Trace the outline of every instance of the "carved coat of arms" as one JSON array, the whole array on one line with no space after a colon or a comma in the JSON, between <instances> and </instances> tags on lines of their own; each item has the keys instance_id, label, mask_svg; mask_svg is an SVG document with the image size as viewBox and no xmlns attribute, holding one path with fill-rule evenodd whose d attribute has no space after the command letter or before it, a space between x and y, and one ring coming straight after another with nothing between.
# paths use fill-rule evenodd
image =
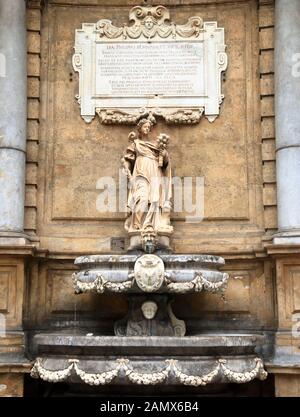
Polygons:
<instances>
[{"instance_id":1,"label":"carved coat of arms","mask_svg":"<svg viewBox=\"0 0 300 417\"><path fill-rule=\"evenodd\" d=\"M136 262L134 268L134 272L135 280L138 286L142 291L147 292L154 292L160 289L164 281L164 276L165 272L164 265L162 259L155 255L147 254L140 257Z\"/></svg>"}]
</instances>

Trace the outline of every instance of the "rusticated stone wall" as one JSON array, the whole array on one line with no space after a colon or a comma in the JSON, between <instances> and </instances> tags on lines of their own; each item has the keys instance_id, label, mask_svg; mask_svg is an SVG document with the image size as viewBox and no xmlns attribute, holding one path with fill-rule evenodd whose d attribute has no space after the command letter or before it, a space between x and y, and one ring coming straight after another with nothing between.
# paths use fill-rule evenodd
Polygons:
<instances>
[{"instance_id":1,"label":"rusticated stone wall","mask_svg":"<svg viewBox=\"0 0 300 417\"><path fill-rule=\"evenodd\" d=\"M277 315L282 329L287 331L293 324L292 315L299 311L300 295L298 285L299 261L291 256L288 249L279 254L268 248L272 234L277 228L274 108L274 2L270 0L161 0L150 4L162 4L170 8L171 19L182 24L191 16L200 15L206 20L215 20L224 28L229 63L223 83L224 100L219 117L212 125L205 118L195 127L171 127L158 122L157 131L164 131L171 136L170 148L175 174L179 176L203 176L205 180L205 220L198 224L186 224L183 212L173 216L175 232L172 245L176 253L214 253L225 257L227 270L231 275L225 299L209 294L194 295L188 298L177 296L174 309L177 316L186 320L190 332L209 330L262 330L271 333L277 326ZM127 22L129 9L137 3L130 0L49 0L44 2L28 0L27 5L28 54L28 115L25 228L32 238L32 249L1 251L0 274L0 310L7 313L11 329L37 330L81 326L100 329L107 334L111 333L113 321L126 313L127 304L122 296L74 295L71 280L74 258L80 254L115 252L110 238L125 238L123 213L100 213L96 211L97 178L108 175L117 178L121 153L126 146L130 128L102 126L96 118L89 126L81 118L75 96L78 91L78 75L71 69L75 29L85 22L94 22L105 17L117 25ZM298 393L299 377L271 366L270 371L276 373L277 395ZM3 367L0 382L13 378L10 395L22 395L22 377L19 371L13 376ZM289 334L277 336L276 343L297 350L297 344ZM278 255L277 269L273 258ZM17 346L24 346L22 337Z\"/></svg>"}]
</instances>

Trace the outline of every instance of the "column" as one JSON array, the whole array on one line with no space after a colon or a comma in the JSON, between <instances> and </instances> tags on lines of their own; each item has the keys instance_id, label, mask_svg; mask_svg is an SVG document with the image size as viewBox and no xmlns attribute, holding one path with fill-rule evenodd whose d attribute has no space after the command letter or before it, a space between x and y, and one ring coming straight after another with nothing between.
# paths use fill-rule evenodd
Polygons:
<instances>
[{"instance_id":1,"label":"column","mask_svg":"<svg viewBox=\"0 0 300 417\"><path fill-rule=\"evenodd\" d=\"M276 0L275 5L276 10L275 19L275 101L276 135L277 192L278 208L278 232L274 237L274 244L300 244L300 109L300 0Z\"/></svg>"},{"instance_id":2,"label":"column","mask_svg":"<svg viewBox=\"0 0 300 417\"><path fill-rule=\"evenodd\" d=\"M276 161L277 183L278 219L278 231L273 238L273 253L276 263L276 274L277 306L278 328L275 335L274 354L271 362L275 376L275 382L276 396L288 396L299 395L300 373L297 369L300 360L297 306L300 301L299 289L300 275L300 265L298 249L300 242L300 119L299 115L300 101L300 0L275 0L275 107L276 129Z\"/></svg>"},{"instance_id":3,"label":"column","mask_svg":"<svg viewBox=\"0 0 300 417\"><path fill-rule=\"evenodd\" d=\"M24 226L25 163L26 139L27 99L27 58L26 25L26 9L25 0L0 0L0 243L23 243L22 234Z\"/></svg>"}]
</instances>

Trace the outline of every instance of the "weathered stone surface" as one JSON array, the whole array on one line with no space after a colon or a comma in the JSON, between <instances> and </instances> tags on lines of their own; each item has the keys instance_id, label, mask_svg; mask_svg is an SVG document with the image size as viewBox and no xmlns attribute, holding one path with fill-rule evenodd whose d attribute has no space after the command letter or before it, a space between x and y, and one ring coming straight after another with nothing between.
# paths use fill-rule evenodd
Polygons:
<instances>
[{"instance_id":1,"label":"weathered stone surface","mask_svg":"<svg viewBox=\"0 0 300 417\"><path fill-rule=\"evenodd\" d=\"M274 72L274 51L272 50L263 50L260 55L260 73L263 74L273 74Z\"/></svg>"},{"instance_id":2,"label":"weathered stone surface","mask_svg":"<svg viewBox=\"0 0 300 417\"><path fill-rule=\"evenodd\" d=\"M261 6L260 5L259 12L259 24L260 28L274 26L274 8L272 3L271 5Z\"/></svg>"},{"instance_id":3,"label":"weathered stone surface","mask_svg":"<svg viewBox=\"0 0 300 417\"><path fill-rule=\"evenodd\" d=\"M277 374L275 378L276 378L276 397L300 397L300 378L299 374L295 375L279 374Z\"/></svg>"},{"instance_id":4,"label":"weathered stone surface","mask_svg":"<svg viewBox=\"0 0 300 417\"><path fill-rule=\"evenodd\" d=\"M22 373L5 373L1 374L0 372L0 397L23 397L23 387L24 383L23 379L24 377Z\"/></svg>"}]
</instances>

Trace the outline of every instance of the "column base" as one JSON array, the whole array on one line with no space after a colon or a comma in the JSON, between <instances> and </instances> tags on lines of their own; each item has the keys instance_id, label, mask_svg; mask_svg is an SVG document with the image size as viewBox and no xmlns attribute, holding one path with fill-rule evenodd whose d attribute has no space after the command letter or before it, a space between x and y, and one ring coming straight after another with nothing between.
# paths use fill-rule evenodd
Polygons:
<instances>
[{"instance_id":1,"label":"column base","mask_svg":"<svg viewBox=\"0 0 300 417\"><path fill-rule=\"evenodd\" d=\"M0 232L0 246L22 246L30 244L33 242L39 241L38 240L35 236L31 236L23 232L12 232L6 231L8 232Z\"/></svg>"},{"instance_id":2,"label":"column base","mask_svg":"<svg viewBox=\"0 0 300 417\"><path fill-rule=\"evenodd\" d=\"M280 231L277 233L273 235L273 244L284 245L300 245L300 229L293 229L295 230L287 231Z\"/></svg>"}]
</instances>

